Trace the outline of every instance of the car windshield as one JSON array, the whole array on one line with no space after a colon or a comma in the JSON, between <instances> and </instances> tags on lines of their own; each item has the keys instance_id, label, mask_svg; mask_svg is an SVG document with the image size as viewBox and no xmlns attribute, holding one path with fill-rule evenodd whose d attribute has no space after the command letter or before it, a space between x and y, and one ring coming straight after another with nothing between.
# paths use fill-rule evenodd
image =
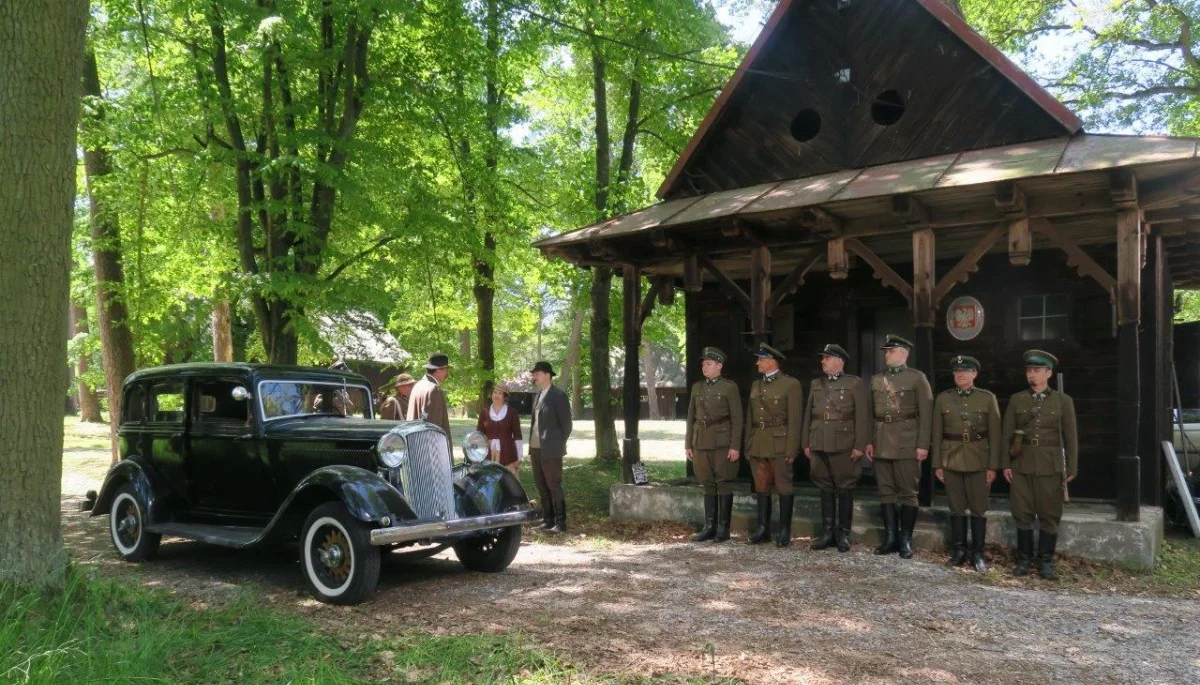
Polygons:
<instances>
[{"instance_id":1,"label":"car windshield","mask_svg":"<svg viewBox=\"0 0 1200 685\"><path fill-rule=\"evenodd\" d=\"M260 381L259 392L264 418L268 420L277 418L303 416L330 416L371 418L371 407L368 390L365 386L336 383L300 381L272 381Z\"/></svg>"}]
</instances>

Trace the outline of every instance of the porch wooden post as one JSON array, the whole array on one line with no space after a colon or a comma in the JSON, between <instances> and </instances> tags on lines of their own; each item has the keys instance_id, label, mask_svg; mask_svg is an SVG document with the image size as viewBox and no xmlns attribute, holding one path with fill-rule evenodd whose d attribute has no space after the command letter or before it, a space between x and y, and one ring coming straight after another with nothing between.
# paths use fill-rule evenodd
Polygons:
<instances>
[{"instance_id":1,"label":"porch wooden post","mask_svg":"<svg viewBox=\"0 0 1200 685\"><path fill-rule=\"evenodd\" d=\"M761 246L751 249L750 302L751 328L755 343L766 341L768 331L769 303L771 296L771 256L767 247Z\"/></svg>"},{"instance_id":2,"label":"porch wooden post","mask_svg":"<svg viewBox=\"0 0 1200 685\"><path fill-rule=\"evenodd\" d=\"M1138 332L1141 314L1141 279L1143 256L1143 228L1141 212L1135 207L1119 210L1117 217L1117 313L1119 353L1118 358L1118 455L1116 472L1118 521L1138 521L1140 517L1141 467L1138 451L1140 414L1140 366Z\"/></svg>"},{"instance_id":3,"label":"porch wooden post","mask_svg":"<svg viewBox=\"0 0 1200 685\"><path fill-rule=\"evenodd\" d=\"M623 268L623 335L624 349L623 412L625 435L623 442L622 476L625 484L633 483L632 464L640 461L640 442L638 438L638 428L640 412L640 376L641 316L641 280L640 268L626 264Z\"/></svg>"},{"instance_id":4,"label":"porch wooden post","mask_svg":"<svg viewBox=\"0 0 1200 685\"><path fill-rule=\"evenodd\" d=\"M935 323L934 288L936 282L935 265L935 237L932 229L924 228L913 232L913 310L915 333L915 367L925 373L931 385L934 385L933 331ZM931 461L927 458L922 464L919 497L919 505L931 506L934 486Z\"/></svg>"},{"instance_id":5,"label":"porch wooden post","mask_svg":"<svg viewBox=\"0 0 1200 685\"><path fill-rule=\"evenodd\" d=\"M1170 419L1171 399L1171 382L1169 374L1167 349L1173 313L1168 288L1166 256L1161 232L1147 230L1146 264L1143 270L1142 317L1140 352L1141 369L1144 373L1141 386L1142 419L1139 433L1139 452L1148 456L1141 463L1141 502L1150 506L1161 506L1162 476L1161 441L1172 438Z\"/></svg>"}]
</instances>

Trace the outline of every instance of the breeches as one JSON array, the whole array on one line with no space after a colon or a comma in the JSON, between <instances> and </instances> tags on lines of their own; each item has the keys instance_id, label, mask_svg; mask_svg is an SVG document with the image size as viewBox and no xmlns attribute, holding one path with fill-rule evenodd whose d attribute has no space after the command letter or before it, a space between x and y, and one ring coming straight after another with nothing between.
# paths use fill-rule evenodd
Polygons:
<instances>
[{"instance_id":1,"label":"breeches","mask_svg":"<svg viewBox=\"0 0 1200 685\"><path fill-rule=\"evenodd\" d=\"M698 482L702 485L705 495L728 494L733 493L733 484L737 476L738 466L738 461L728 461L728 448L708 450L693 449L693 466Z\"/></svg>"},{"instance_id":2,"label":"breeches","mask_svg":"<svg viewBox=\"0 0 1200 685\"><path fill-rule=\"evenodd\" d=\"M781 495L793 495L793 465L785 458L781 457L768 459L751 457L750 461L754 482L756 494L769 496L773 491Z\"/></svg>"},{"instance_id":3,"label":"breeches","mask_svg":"<svg viewBox=\"0 0 1200 685\"><path fill-rule=\"evenodd\" d=\"M896 504L918 506L918 494L921 469L919 460L914 459L892 460L882 460L877 459L874 463L874 471L881 504Z\"/></svg>"}]
</instances>

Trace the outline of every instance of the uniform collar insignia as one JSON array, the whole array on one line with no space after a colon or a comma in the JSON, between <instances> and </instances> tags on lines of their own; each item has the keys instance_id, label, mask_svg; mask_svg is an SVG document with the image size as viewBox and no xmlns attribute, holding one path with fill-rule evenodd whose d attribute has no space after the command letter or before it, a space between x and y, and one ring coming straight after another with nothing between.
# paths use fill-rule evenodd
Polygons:
<instances>
[{"instance_id":1,"label":"uniform collar insignia","mask_svg":"<svg viewBox=\"0 0 1200 685\"><path fill-rule=\"evenodd\" d=\"M706 384L711 385L715 384L721 380L721 379L722 378L719 377L715 378L711 378L713 379L706 378L705 380Z\"/></svg>"},{"instance_id":2,"label":"uniform collar insignia","mask_svg":"<svg viewBox=\"0 0 1200 685\"><path fill-rule=\"evenodd\" d=\"M768 374L764 375L763 380L766 382L770 382L778 378L780 374L779 369Z\"/></svg>"},{"instance_id":3,"label":"uniform collar insignia","mask_svg":"<svg viewBox=\"0 0 1200 685\"><path fill-rule=\"evenodd\" d=\"M974 389L973 385L972 387L965 389L966 390L955 388L959 396L970 396Z\"/></svg>"},{"instance_id":4,"label":"uniform collar insignia","mask_svg":"<svg viewBox=\"0 0 1200 685\"><path fill-rule=\"evenodd\" d=\"M905 364L893 367L888 367L887 369L888 373L894 375L899 373L903 371L907 368Z\"/></svg>"},{"instance_id":5,"label":"uniform collar insignia","mask_svg":"<svg viewBox=\"0 0 1200 685\"><path fill-rule=\"evenodd\" d=\"M833 374L827 376L827 380L830 381L835 381L839 379L843 374L841 372Z\"/></svg>"}]
</instances>

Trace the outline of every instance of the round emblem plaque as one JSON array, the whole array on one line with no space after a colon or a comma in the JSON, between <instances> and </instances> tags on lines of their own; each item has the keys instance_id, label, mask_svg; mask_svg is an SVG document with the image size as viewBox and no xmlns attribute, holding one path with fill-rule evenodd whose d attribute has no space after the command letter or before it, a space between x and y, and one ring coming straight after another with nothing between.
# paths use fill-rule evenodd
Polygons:
<instances>
[{"instance_id":1,"label":"round emblem plaque","mask_svg":"<svg viewBox=\"0 0 1200 685\"><path fill-rule=\"evenodd\" d=\"M981 332L984 325L984 309L981 304L976 298L969 296L961 296L952 301L947 310L946 323L948 331L956 340L965 341L975 339Z\"/></svg>"}]
</instances>

